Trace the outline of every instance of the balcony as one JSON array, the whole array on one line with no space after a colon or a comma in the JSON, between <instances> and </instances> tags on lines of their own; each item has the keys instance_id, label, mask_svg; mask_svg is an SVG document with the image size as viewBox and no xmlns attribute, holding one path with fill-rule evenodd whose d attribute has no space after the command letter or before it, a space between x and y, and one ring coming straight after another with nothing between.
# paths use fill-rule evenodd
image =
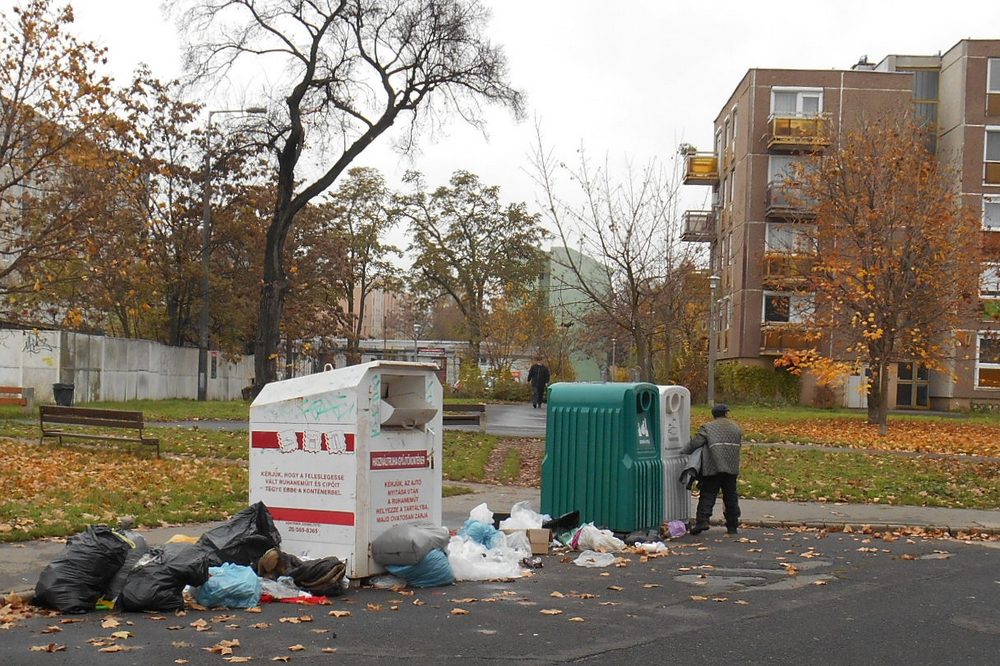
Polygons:
<instances>
[{"instance_id":1,"label":"balcony","mask_svg":"<svg viewBox=\"0 0 1000 666\"><path fill-rule=\"evenodd\" d=\"M985 162L984 179L984 184L993 185L1000 185L1000 162Z\"/></svg>"},{"instance_id":2,"label":"balcony","mask_svg":"<svg viewBox=\"0 0 1000 666\"><path fill-rule=\"evenodd\" d=\"M683 181L685 185L691 184L712 185L717 185L719 182L719 170L718 159L714 153L694 153L685 155L685 169Z\"/></svg>"},{"instance_id":3,"label":"balcony","mask_svg":"<svg viewBox=\"0 0 1000 666\"><path fill-rule=\"evenodd\" d=\"M1000 93L987 93L987 108L986 115L991 117L1000 116Z\"/></svg>"},{"instance_id":4,"label":"balcony","mask_svg":"<svg viewBox=\"0 0 1000 666\"><path fill-rule=\"evenodd\" d=\"M787 324L763 324L761 328L761 340L760 353L767 355L779 355L790 349L807 349L815 346L816 340L815 333L806 327Z\"/></svg>"},{"instance_id":5,"label":"balcony","mask_svg":"<svg viewBox=\"0 0 1000 666\"><path fill-rule=\"evenodd\" d=\"M690 210L684 212L682 216L684 227L681 239L688 242L712 242L716 239L715 228L716 217L714 211L710 210Z\"/></svg>"},{"instance_id":6,"label":"balcony","mask_svg":"<svg viewBox=\"0 0 1000 666\"><path fill-rule=\"evenodd\" d=\"M798 253L776 252L765 252L764 256L762 276L762 282L765 289L785 290L801 285L809 278L815 258L811 255Z\"/></svg>"},{"instance_id":7,"label":"balcony","mask_svg":"<svg viewBox=\"0 0 1000 666\"><path fill-rule=\"evenodd\" d=\"M829 137L828 132L829 114L798 115L794 114L786 115L775 114L769 118L768 150L787 150L791 151L806 150L817 150L829 145Z\"/></svg>"},{"instance_id":8,"label":"balcony","mask_svg":"<svg viewBox=\"0 0 1000 666\"><path fill-rule=\"evenodd\" d=\"M815 201L804 196L799 189L779 182L772 182L767 185L766 198L766 213L767 217L794 221L800 219L815 218Z\"/></svg>"}]
</instances>

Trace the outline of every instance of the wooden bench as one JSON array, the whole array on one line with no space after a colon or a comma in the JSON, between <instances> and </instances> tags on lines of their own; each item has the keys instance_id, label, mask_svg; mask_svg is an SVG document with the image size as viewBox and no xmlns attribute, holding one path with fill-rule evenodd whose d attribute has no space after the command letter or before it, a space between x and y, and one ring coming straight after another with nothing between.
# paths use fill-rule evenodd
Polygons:
<instances>
[{"instance_id":1,"label":"wooden bench","mask_svg":"<svg viewBox=\"0 0 1000 666\"><path fill-rule=\"evenodd\" d=\"M41 405L39 409L41 435L40 442L47 437L56 437L61 445L64 438L90 439L135 442L143 445L155 447L156 457L160 458L159 439L147 437L143 434L144 422L142 412ZM131 430L133 434L108 434L108 430Z\"/></svg>"},{"instance_id":2,"label":"wooden bench","mask_svg":"<svg viewBox=\"0 0 1000 666\"><path fill-rule=\"evenodd\" d=\"M9 386L0 386L0 405L16 405L25 408L27 412L33 407L34 389L28 388Z\"/></svg>"},{"instance_id":3,"label":"wooden bench","mask_svg":"<svg viewBox=\"0 0 1000 666\"><path fill-rule=\"evenodd\" d=\"M485 432L486 418L486 405L481 403L474 404L444 404L442 417L443 419L443 425L477 425L481 431Z\"/></svg>"}]
</instances>

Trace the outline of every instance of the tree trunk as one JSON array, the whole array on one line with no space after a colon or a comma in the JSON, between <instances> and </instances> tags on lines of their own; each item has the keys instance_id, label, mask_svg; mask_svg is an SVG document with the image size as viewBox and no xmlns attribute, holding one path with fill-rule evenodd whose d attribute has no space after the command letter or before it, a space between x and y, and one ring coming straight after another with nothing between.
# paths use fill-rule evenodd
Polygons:
<instances>
[{"instance_id":1,"label":"tree trunk","mask_svg":"<svg viewBox=\"0 0 1000 666\"><path fill-rule=\"evenodd\" d=\"M261 291L257 332L254 345L255 359L255 376L254 380L255 396L262 387L276 379L276 362L275 353L280 342L280 324L287 288L286 280L266 279Z\"/></svg>"},{"instance_id":2,"label":"tree trunk","mask_svg":"<svg viewBox=\"0 0 1000 666\"><path fill-rule=\"evenodd\" d=\"M884 436L887 434L888 398L888 391L889 387L886 369L886 365L883 362L880 369L880 383L879 392L880 396L879 401L878 417L879 431L880 436Z\"/></svg>"},{"instance_id":3,"label":"tree trunk","mask_svg":"<svg viewBox=\"0 0 1000 666\"><path fill-rule=\"evenodd\" d=\"M867 396L867 424L873 425L878 423L879 403L881 396L881 378L882 374L879 369L879 365L875 365L871 370L871 376L868 383Z\"/></svg>"}]
</instances>

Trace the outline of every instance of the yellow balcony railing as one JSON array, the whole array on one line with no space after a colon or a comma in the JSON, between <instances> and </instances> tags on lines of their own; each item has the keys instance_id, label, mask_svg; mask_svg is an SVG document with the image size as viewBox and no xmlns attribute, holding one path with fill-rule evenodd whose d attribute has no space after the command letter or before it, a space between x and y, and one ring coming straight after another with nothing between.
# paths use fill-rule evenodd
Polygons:
<instances>
[{"instance_id":1,"label":"yellow balcony railing","mask_svg":"<svg viewBox=\"0 0 1000 666\"><path fill-rule=\"evenodd\" d=\"M696 153L686 155L685 167L684 184L697 184L714 185L719 183L719 168L718 159L714 153Z\"/></svg>"},{"instance_id":2,"label":"yellow balcony railing","mask_svg":"<svg viewBox=\"0 0 1000 666\"><path fill-rule=\"evenodd\" d=\"M765 287L773 288L786 287L801 283L809 278L815 258L809 254L774 252L766 252L764 255L763 272L762 276Z\"/></svg>"},{"instance_id":3,"label":"yellow balcony railing","mask_svg":"<svg viewBox=\"0 0 1000 666\"><path fill-rule=\"evenodd\" d=\"M815 335L807 327L785 324L765 325L761 327L761 353L779 354L788 349L807 349L815 345Z\"/></svg>"},{"instance_id":4,"label":"yellow balcony railing","mask_svg":"<svg viewBox=\"0 0 1000 666\"><path fill-rule=\"evenodd\" d=\"M1000 162L985 162L984 179L984 183L992 185L1000 185Z\"/></svg>"},{"instance_id":5,"label":"yellow balcony railing","mask_svg":"<svg viewBox=\"0 0 1000 666\"><path fill-rule=\"evenodd\" d=\"M768 148L797 150L804 149L818 149L829 145L829 114L790 115L776 114L770 117L769 122Z\"/></svg>"},{"instance_id":6,"label":"yellow balcony railing","mask_svg":"<svg viewBox=\"0 0 1000 666\"><path fill-rule=\"evenodd\" d=\"M987 93L987 106L986 115L991 117L1000 116L1000 93Z\"/></svg>"}]
</instances>

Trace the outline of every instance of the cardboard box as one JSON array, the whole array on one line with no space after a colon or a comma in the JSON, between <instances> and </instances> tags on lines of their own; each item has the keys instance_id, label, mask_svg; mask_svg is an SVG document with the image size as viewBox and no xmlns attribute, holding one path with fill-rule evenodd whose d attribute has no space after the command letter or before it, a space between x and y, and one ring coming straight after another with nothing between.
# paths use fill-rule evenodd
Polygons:
<instances>
[{"instance_id":1,"label":"cardboard box","mask_svg":"<svg viewBox=\"0 0 1000 666\"><path fill-rule=\"evenodd\" d=\"M519 532L523 532L527 535L531 549L532 555L544 555L548 554L549 546L551 539L551 533L549 529L542 529L503 529L502 531L507 534L511 534Z\"/></svg>"}]
</instances>

